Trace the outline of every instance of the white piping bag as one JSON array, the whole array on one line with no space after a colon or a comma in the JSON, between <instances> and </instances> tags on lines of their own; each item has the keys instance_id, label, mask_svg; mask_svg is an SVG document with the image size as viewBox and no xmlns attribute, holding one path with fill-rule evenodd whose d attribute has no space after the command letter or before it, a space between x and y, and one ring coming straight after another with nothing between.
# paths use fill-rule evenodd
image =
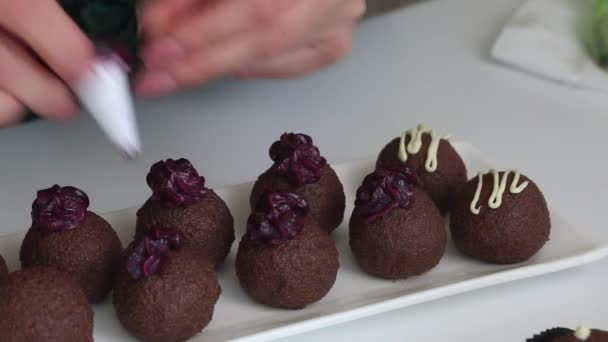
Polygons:
<instances>
[{"instance_id":1,"label":"white piping bag","mask_svg":"<svg viewBox=\"0 0 608 342\"><path fill-rule=\"evenodd\" d=\"M135 159L141 153L141 147L128 76L128 67L116 54L102 54L83 77L73 85L73 89L83 106L93 117L105 133L108 138L126 158Z\"/></svg>"}]
</instances>

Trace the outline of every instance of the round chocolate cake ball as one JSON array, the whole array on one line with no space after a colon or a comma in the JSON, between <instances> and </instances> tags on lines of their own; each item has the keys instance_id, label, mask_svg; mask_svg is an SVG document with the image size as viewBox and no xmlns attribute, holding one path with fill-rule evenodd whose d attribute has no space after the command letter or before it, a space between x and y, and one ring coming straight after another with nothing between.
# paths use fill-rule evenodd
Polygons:
<instances>
[{"instance_id":1,"label":"round chocolate cake ball","mask_svg":"<svg viewBox=\"0 0 608 342\"><path fill-rule=\"evenodd\" d=\"M4 259L0 255L0 283L7 279L9 273L7 265Z\"/></svg>"},{"instance_id":2,"label":"round chocolate cake ball","mask_svg":"<svg viewBox=\"0 0 608 342\"><path fill-rule=\"evenodd\" d=\"M263 195L259 201L257 209L249 218L247 224L247 231L240 242L236 262L236 271L242 287L251 297L260 303L275 307L289 309L300 309L323 298L330 290L334 284L339 266L338 253L334 242L325 231L321 229L314 219L308 215L308 206L305 200L294 193L280 192L271 192Z\"/></svg>"},{"instance_id":3,"label":"round chocolate cake ball","mask_svg":"<svg viewBox=\"0 0 608 342\"><path fill-rule=\"evenodd\" d=\"M601 342L608 342L608 331L592 330L580 325L576 330L560 327L547 330L536 335L526 340L526 342Z\"/></svg>"},{"instance_id":4,"label":"round chocolate cake ball","mask_svg":"<svg viewBox=\"0 0 608 342\"><path fill-rule=\"evenodd\" d=\"M327 162L325 158L320 155L319 150L313 143L312 139L308 136L303 134L285 133L271 147L269 153L274 164L258 178L253 187L250 199L251 209L255 210L259 198L265 193L278 191L283 192L294 192L308 202L310 210L309 216L316 220L324 231L331 232L342 223L345 207L345 197L343 187L335 172Z\"/></svg>"},{"instance_id":5,"label":"round chocolate cake ball","mask_svg":"<svg viewBox=\"0 0 608 342\"><path fill-rule=\"evenodd\" d=\"M433 202L424 191L415 186L415 176L412 170L399 168L399 170L380 169L367 176L358 190L353 213L350 220L350 245L354 256L360 267L370 275L387 279L403 279L425 273L438 264L446 250L446 233L443 218Z\"/></svg>"},{"instance_id":6,"label":"round chocolate cake ball","mask_svg":"<svg viewBox=\"0 0 608 342\"><path fill-rule=\"evenodd\" d=\"M233 217L224 201L212 190L205 187L205 180L188 160L182 158L177 160L170 159L158 162L152 166L146 180L153 193L144 205L138 210L135 239L141 239L152 227L172 227L181 231L192 247L199 250L208 257L211 263L217 267L221 264L227 255L235 238Z\"/></svg>"},{"instance_id":7,"label":"round chocolate cake ball","mask_svg":"<svg viewBox=\"0 0 608 342\"><path fill-rule=\"evenodd\" d=\"M114 287L113 300L116 312L120 321L131 333L144 340L154 342L184 341L197 334L211 321L215 305L221 292L220 285L212 265L200 251L190 248L180 231L173 229L155 229L150 230L146 236L131 243L125 252L123 263L119 270Z\"/></svg>"},{"instance_id":8,"label":"round chocolate cake ball","mask_svg":"<svg viewBox=\"0 0 608 342\"><path fill-rule=\"evenodd\" d=\"M451 233L456 247L465 254L483 261L500 264L511 264L525 261L537 253L549 239L550 229L550 215L543 195L537 185L525 176L516 171L498 172L492 169L489 174L479 175L468 182L457 196L454 201L451 213Z\"/></svg>"},{"instance_id":9,"label":"round chocolate cake ball","mask_svg":"<svg viewBox=\"0 0 608 342\"><path fill-rule=\"evenodd\" d=\"M21 267L42 266L50 266L69 273L77 279L91 303L96 303L102 301L111 289L115 269L119 261L122 250L122 245L116 233L107 221L91 211L87 211L90 201L84 192L74 187L61 187L56 185L48 189L39 191L37 197L32 206L32 224L23 241L20 252Z\"/></svg>"},{"instance_id":10,"label":"round chocolate cake ball","mask_svg":"<svg viewBox=\"0 0 608 342\"><path fill-rule=\"evenodd\" d=\"M11 273L6 281L0 288L0 341L25 342L64 342L68 341L93 342L93 311L80 285L68 274L51 267L30 267Z\"/></svg>"},{"instance_id":11,"label":"round chocolate cake ball","mask_svg":"<svg viewBox=\"0 0 608 342\"><path fill-rule=\"evenodd\" d=\"M438 135L435 131L419 125L417 130L409 130L403 133L401 137L395 138L380 152L377 162L378 165L402 165L413 170L417 176L419 185L425 190L444 215L448 210L451 199L467 181L467 172L464 162L447 139Z\"/></svg>"}]
</instances>

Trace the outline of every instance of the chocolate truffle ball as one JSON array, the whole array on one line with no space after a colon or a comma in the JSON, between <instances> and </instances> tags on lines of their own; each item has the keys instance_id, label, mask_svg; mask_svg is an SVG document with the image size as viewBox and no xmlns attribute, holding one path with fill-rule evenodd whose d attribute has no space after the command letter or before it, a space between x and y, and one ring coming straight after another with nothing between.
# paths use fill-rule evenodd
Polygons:
<instances>
[{"instance_id":1,"label":"chocolate truffle ball","mask_svg":"<svg viewBox=\"0 0 608 342\"><path fill-rule=\"evenodd\" d=\"M117 235L108 222L93 212L87 210L90 201L84 192L74 187L61 187L56 185L48 189L38 191L37 197L32 206L32 224L23 241L20 252L21 267L42 266L50 266L69 273L77 279L91 303L96 303L102 301L111 289L115 269L119 261L122 250L122 245Z\"/></svg>"},{"instance_id":2,"label":"chocolate truffle ball","mask_svg":"<svg viewBox=\"0 0 608 342\"><path fill-rule=\"evenodd\" d=\"M543 195L535 183L525 176L516 171L499 172L493 170L481 177L481 174L469 181L455 199L451 214L451 229L452 237L456 247L465 254L483 261L500 264L511 264L525 261L537 253L549 239L550 229L550 215Z\"/></svg>"},{"instance_id":3,"label":"chocolate truffle ball","mask_svg":"<svg viewBox=\"0 0 608 342\"><path fill-rule=\"evenodd\" d=\"M200 250L216 267L220 265L227 255L235 238L233 217L224 201L212 190L205 187L205 179L197 171L188 160L182 158L178 160L169 159L165 161L160 161L152 166L146 180L152 190L153 194L137 212L136 234L134 239L141 239L151 227L171 227L180 230L193 248Z\"/></svg>"},{"instance_id":4,"label":"chocolate truffle ball","mask_svg":"<svg viewBox=\"0 0 608 342\"><path fill-rule=\"evenodd\" d=\"M424 191L417 187L414 172L408 169L391 170L381 169L367 176L358 190L353 213L350 220L350 247L359 266L368 274L382 278L395 280L423 274L436 266L444 255L446 248L446 234L444 221L437 207Z\"/></svg>"},{"instance_id":5,"label":"chocolate truffle ball","mask_svg":"<svg viewBox=\"0 0 608 342\"><path fill-rule=\"evenodd\" d=\"M446 138L438 136L436 132L421 125L417 129L404 132L401 137L396 138L387 144L380 153L377 161L377 165L388 164L402 165L411 169L417 174L419 184L428 194L444 215L448 210L451 199L467 181L467 172L464 162Z\"/></svg>"},{"instance_id":6,"label":"chocolate truffle ball","mask_svg":"<svg viewBox=\"0 0 608 342\"><path fill-rule=\"evenodd\" d=\"M308 202L310 210L309 216L316 220L324 231L331 232L342 223L345 207L345 197L343 187L335 172L327 162L325 158L321 156L319 150L313 143L311 137L303 134L285 133L271 147L269 151L270 157L275 163L258 178L253 187L250 199L251 209L255 210L258 200L262 194L275 191L296 193Z\"/></svg>"},{"instance_id":7,"label":"chocolate truffle ball","mask_svg":"<svg viewBox=\"0 0 608 342\"><path fill-rule=\"evenodd\" d=\"M125 252L123 263L119 270L114 287L113 300L116 312L120 321L131 333L144 340L153 342L184 341L197 334L211 321L215 305L221 292L220 286L212 265L200 251L191 248L178 230L164 229L151 229L146 236L131 243Z\"/></svg>"},{"instance_id":8,"label":"chocolate truffle ball","mask_svg":"<svg viewBox=\"0 0 608 342\"><path fill-rule=\"evenodd\" d=\"M0 341L25 342L64 342L68 341L93 342L93 311L80 285L68 274L51 267L38 266L25 269L11 273L6 281L0 288Z\"/></svg>"},{"instance_id":9,"label":"chocolate truffle ball","mask_svg":"<svg viewBox=\"0 0 608 342\"><path fill-rule=\"evenodd\" d=\"M6 263L4 259L0 255L0 283L7 279L9 271Z\"/></svg>"},{"instance_id":10,"label":"chocolate truffle ball","mask_svg":"<svg viewBox=\"0 0 608 342\"><path fill-rule=\"evenodd\" d=\"M526 340L526 342L579 342L583 341L588 342L608 342L608 331L592 330L582 326L581 326L574 330L560 327L549 329L534 336Z\"/></svg>"},{"instance_id":11,"label":"chocolate truffle ball","mask_svg":"<svg viewBox=\"0 0 608 342\"><path fill-rule=\"evenodd\" d=\"M300 309L323 298L330 290L334 284L339 266L338 253L334 242L308 214L308 206L305 200L294 193L274 192L262 195L256 211L248 219L246 233L241 240L237 254L236 269L241 286L251 297L262 304L285 309Z\"/></svg>"}]
</instances>

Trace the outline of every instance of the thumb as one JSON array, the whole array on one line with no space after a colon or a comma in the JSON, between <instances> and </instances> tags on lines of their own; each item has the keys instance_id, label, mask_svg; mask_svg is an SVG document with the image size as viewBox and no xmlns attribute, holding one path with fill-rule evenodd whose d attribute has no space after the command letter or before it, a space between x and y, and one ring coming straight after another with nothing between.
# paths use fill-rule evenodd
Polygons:
<instances>
[{"instance_id":1,"label":"thumb","mask_svg":"<svg viewBox=\"0 0 608 342\"><path fill-rule=\"evenodd\" d=\"M95 48L93 44L72 20L63 10L56 0L0 0L0 26L20 39L30 48L61 78L69 84L75 82L87 69L95 56Z\"/></svg>"}]
</instances>

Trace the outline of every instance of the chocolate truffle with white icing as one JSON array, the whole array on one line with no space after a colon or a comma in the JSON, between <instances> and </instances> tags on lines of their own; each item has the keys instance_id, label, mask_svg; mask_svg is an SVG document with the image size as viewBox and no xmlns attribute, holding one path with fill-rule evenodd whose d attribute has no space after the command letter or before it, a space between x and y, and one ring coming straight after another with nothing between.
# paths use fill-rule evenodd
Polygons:
<instances>
[{"instance_id":1,"label":"chocolate truffle with white icing","mask_svg":"<svg viewBox=\"0 0 608 342\"><path fill-rule=\"evenodd\" d=\"M187 159L182 158L177 160L169 159L155 163L145 179L153 194L137 212L136 232L135 239L141 239L147 234L149 229L160 227L170 227L180 230L193 247L206 255L210 262L217 267L221 264L228 253L235 238L233 217L224 201L211 189L205 187L205 180Z\"/></svg>"},{"instance_id":2,"label":"chocolate truffle with white icing","mask_svg":"<svg viewBox=\"0 0 608 342\"><path fill-rule=\"evenodd\" d=\"M271 192L263 195L258 202L258 206L248 219L246 233L241 240L237 254L236 265L237 274L242 288L256 301L270 306L287 309L300 309L323 298L330 290L335 282L339 266L337 249L334 242L329 236L310 215L308 203L295 193L283 192Z\"/></svg>"},{"instance_id":3,"label":"chocolate truffle with white icing","mask_svg":"<svg viewBox=\"0 0 608 342\"><path fill-rule=\"evenodd\" d=\"M583 326L580 326L575 330L560 327L549 329L533 336L533 337L526 340L526 342L608 342L608 331L597 330L593 330Z\"/></svg>"},{"instance_id":4,"label":"chocolate truffle with white icing","mask_svg":"<svg viewBox=\"0 0 608 342\"><path fill-rule=\"evenodd\" d=\"M451 234L456 247L465 254L483 261L500 264L511 264L525 261L537 253L549 239L551 225L549 211L543 194L534 182L517 171L509 170L502 172L492 170L485 174L479 174L468 182L455 198L451 213Z\"/></svg>"},{"instance_id":5,"label":"chocolate truffle with white icing","mask_svg":"<svg viewBox=\"0 0 608 342\"><path fill-rule=\"evenodd\" d=\"M62 187L55 185L48 189L37 191L37 198L33 201L31 213L32 224L23 241L20 252L21 265L25 268L33 266L51 266L68 273L77 279L90 302L95 303L102 301L111 289L116 266L119 261L122 250L122 245L117 235L108 222L93 212L87 210L89 206L89 197L81 190L71 186Z\"/></svg>"},{"instance_id":6,"label":"chocolate truffle with white icing","mask_svg":"<svg viewBox=\"0 0 608 342\"><path fill-rule=\"evenodd\" d=\"M350 247L359 266L368 274L385 279L402 279L422 274L435 267L445 253L447 237L443 218L434 203L424 191L417 187L414 172L406 168L390 169L381 168L366 177L357 192L354 210L350 220Z\"/></svg>"},{"instance_id":7,"label":"chocolate truffle with white icing","mask_svg":"<svg viewBox=\"0 0 608 342\"><path fill-rule=\"evenodd\" d=\"M323 230L330 233L342 222L345 208L345 196L342 185L335 172L320 153L318 147L314 145L311 137L305 134L285 133L270 147L269 154L274 163L267 171L260 175L253 187L250 199L251 209L254 210L261 195L268 192L280 191L296 193L307 201L310 209L309 215L317 221Z\"/></svg>"},{"instance_id":8,"label":"chocolate truffle with white icing","mask_svg":"<svg viewBox=\"0 0 608 342\"><path fill-rule=\"evenodd\" d=\"M220 285L212 264L197 249L192 249L179 231L171 228L153 228L142 238L132 242L125 251L123 261L119 269L114 286L113 302L118 319L130 332L145 341L184 341L202 331L212 319L215 305L221 293Z\"/></svg>"},{"instance_id":9,"label":"chocolate truffle with white icing","mask_svg":"<svg viewBox=\"0 0 608 342\"><path fill-rule=\"evenodd\" d=\"M450 200L467 181L467 173L465 165L462 159L450 143L447 136L441 136L435 130L419 125L416 130L411 129L403 132L401 136L388 143L380 153L376 165L387 164L402 165L415 171L420 185L430 196L442 213L446 213L449 208Z\"/></svg>"}]
</instances>

